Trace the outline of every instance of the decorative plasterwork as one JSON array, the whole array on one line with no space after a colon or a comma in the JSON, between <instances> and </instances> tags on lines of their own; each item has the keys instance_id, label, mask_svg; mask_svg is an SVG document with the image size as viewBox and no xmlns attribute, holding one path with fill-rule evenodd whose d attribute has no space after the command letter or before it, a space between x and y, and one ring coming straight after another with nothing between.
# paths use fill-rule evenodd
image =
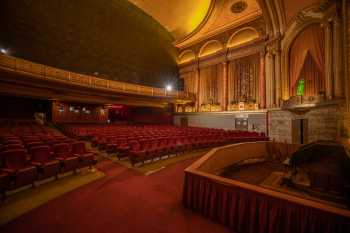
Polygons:
<instances>
[{"instance_id":1,"label":"decorative plasterwork","mask_svg":"<svg viewBox=\"0 0 350 233\"><path fill-rule=\"evenodd\" d=\"M265 54L265 42L264 38L259 38L252 41L246 43L239 46L230 48L226 48L214 54L197 59L191 62L186 63L179 65L179 70L180 74L194 71L198 68L203 68L208 66L217 64L247 56L258 53Z\"/></svg>"},{"instance_id":2,"label":"decorative plasterwork","mask_svg":"<svg viewBox=\"0 0 350 233\"><path fill-rule=\"evenodd\" d=\"M289 25L285 33L283 38L280 42L281 58L281 73L282 95L282 99L286 100L290 97L289 88L289 54L290 48L294 40L298 35L302 31L307 27L313 24L322 24L327 21L332 17L332 12L336 12L336 9L331 7L324 11L324 9L318 5L307 9L300 11L294 19ZM274 48L273 44L277 44L272 42L271 48Z\"/></svg>"},{"instance_id":3,"label":"decorative plasterwork","mask_svg":"<svg viewBox=\"0 0 350 233\"><path fill-rule=\"evenodd\" d=\"M245 1L236 1L238 2L234 2L231 6L231 8L230 8L232 12L237 14L243 12L248 6L247 2Z\"/></svg>"},{"instance_id":4,"label":"decorative plasterwork","mask_svg":"<svg viewBox=\"0 0 350 233\"><path fill-rule=\"evenodd\" d=\"M259 38L259 34L256 30L255 28L249 27L245 27L247 28L243 28L232 34L227 43L226 47L234 47L245 43L253 40Z\"/></svg>"},{"instance_id":5,"label":"decorative plasterwork","mask_svg":"<svg viewBox=\"0 0 350 233\"><path fill-rule=\"evenodd\" d=\"M199 52L198 57L204 57L218 52L224 48L223 44L220 41L216 40L211 40L207 42L201 47L201 48Z\"/></svg>"},{"instance_id":6,"label":"decorative plasterwork","mask_svg":"<svg viewBox=\"0 0 350 233\"><path fill-rule=\"evenodd\" d=\"M196 56L194 52L192 50L188 49L189 50L185 50L179 55L178 64L181 64L192 61L193 60L197 57Z\"/></svg>"},{"instance_id":7,"label":"decorative plasterwork","mask_svg":"<svg viewBox=\"0 0 350 233\"><path fill-rule=\"evenodd\" d=\"M262 11L258 4L256 0L247 0L247 9L240 13L233 13L231 10L231 5L240 0L216 0L216 3L207 21L203 27L199 31L189 38L186 38L186 40L180 41L175 41L174 44L177 47L181 49L188 47L192 45L200 42L223 32L247 23L252 21L262 16Z\"/></svg>"},{"instance_id":8,"label":"decorative plasterwork","mask_svg":"<svg viewBox=\"0 0 350 233\"><path fill-rule=\"evenodd\" d=\"M203 41L190 47L189 47L181 52L180 55L179 62L183 59L180 57L189 52L187 51L194 51L196 59L201 56L201 58L214 56L216 53L220 53L221 50L226 51L226 48L234 48L247 45L245 44L250 44L250 42L258 41L267 39L266 38L263 21L261 18L251 22L243 26L232 29L224 32L213 37L206 41ZM218 49L222 46L217 46L218 48L217 50L213 51L213 53L208 53L203 56L203 50L210 44L214 42L218 43L223 45L221 49ZM190 59L180 63L179 64L182 68L184 65L192 63Z\"/></svg>"}]
</instances>

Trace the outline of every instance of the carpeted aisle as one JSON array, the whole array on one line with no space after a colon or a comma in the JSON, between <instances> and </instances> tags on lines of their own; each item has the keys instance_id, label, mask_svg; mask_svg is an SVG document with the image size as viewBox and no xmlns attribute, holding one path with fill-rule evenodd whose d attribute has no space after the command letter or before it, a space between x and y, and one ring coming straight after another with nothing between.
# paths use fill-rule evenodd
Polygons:
<instances>
[{"instance_id":1,"label":"carpeted aisle","mask_svg":"<svg viewBox=\"0 0 350 233\"><path fill-rule=\"evenodd\" d=\"M146 177L135 171L109 161L104 161L98 165L98 169L106 173L106 177L64 195L27 213L15 220L1 227L0 232L5 233L26 233L31 232L42 233L90 233L94 232L101 233L109 233L113 232L122 233L186 233L211 233L230 232L227 228L212 222L182 207L181 201L183 178L183 169L194 161L188 160L170 166L165 169Z\"/></svg>"}]
</instances>

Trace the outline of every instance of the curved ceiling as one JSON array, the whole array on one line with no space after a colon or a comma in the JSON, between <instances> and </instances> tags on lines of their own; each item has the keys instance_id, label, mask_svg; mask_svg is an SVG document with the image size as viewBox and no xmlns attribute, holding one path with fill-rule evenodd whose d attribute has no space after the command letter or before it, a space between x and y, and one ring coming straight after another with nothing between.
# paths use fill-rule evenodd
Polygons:
<instances>
[{"instance_id":1,"label":"curved ceiling","mask_svg":"<svg viewBox=\"0 0 350 233\"><path fill-rule=\"evenodd\" d=\"M173 35L175 41L184 38L196 29L206 17L211 5L212 0L144 0L128 0L132 3L159 22L163 26Z\"/></svg>"},{"instance_id":2,"label":"curved ceiling","mask_svg":"<svg viewBox=\"0 0 350 233\"><path fill-rule=\"evenodd\" d=\"M257 18L262 16L262 11L259 5L257 0L215 0L215 4L212 9L210 15L203 26L195 33L189 37L182 41L175 42L175 47L182 48L219 33L228 29L253 20ZM246 8L239 12L233 12L231 9L234 4L242 1L246 3Z\"/></svg>"},{"instance_id":3,"label":"curved ceiling","mask_svg":"<svg viewBox=\"0 0 350 233\"><path fill-rule=\"evenodd\" d=\"M206 37L209 37L221 31L233 26L256 19L258 17L262 16L262 12L257 0L165 0L128 0L157 21L173 35L174 41L174 45L179 48L183 48L190 44L192 44ZM234 4L244 1L245 7L242 11L235 12L231 10Z\"/></svg>"}]
</instances>

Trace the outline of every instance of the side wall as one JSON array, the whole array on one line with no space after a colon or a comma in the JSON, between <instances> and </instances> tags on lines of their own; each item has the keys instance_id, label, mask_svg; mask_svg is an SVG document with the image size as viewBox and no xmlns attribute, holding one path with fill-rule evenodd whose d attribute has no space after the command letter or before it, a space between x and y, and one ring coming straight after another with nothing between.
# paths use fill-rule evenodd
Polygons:
<instances>
[{"instance_id":1,"label":"side wall","mask_svg":"<svg viewBox=\"0 0 350 233\"><path fill-rule=\"evenodd\" d=\"M74 104L55 101L52 104L52 121L55 123L106 123L108 118L108 113L106 108L102 105L96 105L78 104L74 103ZM88 109L88 112L84 111Z\"/></svg>"},{"instance_id":2,"label":"side wall","mask_svg":"<svg viewBox=\"0 0 350 233\"><path fill-rule=\"evenodd\" d=\"M174 124L180 126L182 120L180 118L187 119L188 126L196 127L215 128L220 128L229 130L233 130L237 128L235 124L239 122L242 123L246 121L248 125L247 130L251 131L262 132L266 133L266 112L262 111L255 112L242 112L208 113L189 113L179 114L179 113L174 116Z\"/></svg>"},{"instance_id":3,"label":"side wall","mask_svg":"<svg viewBox=\"0 0 350 233\"><path fill-rule=\"evenodd\" d=\"M130 108L130 113L128 121L133 122L131 123L148 124L162 124L169 125L173 123L173 117L171 112L166 109L162 108L142 107L136 107L134 108Z\"/></svg>"},{"instance_id":4,"label":"side wall","mask_svg":"<svg viewBox=\"0 0 350 233\"><path fill-rule=\"evenodd\" d=\"M273 139L280 142L284 142L293 143L293 136L292 121L299 119L307 119L307 134L306 142L310 143L311 142L319 140L340 140L341 124L342 119L343 115L340 111L339 107L335 106L329 106L325 107L313 109L305 113L300 113L292 112L287 110L283 110L269 111L268 116L269 135L270 139Z\"/></svg>"},{"instance_id":5,"label":"side wall","mask_svg":"<svg viewBox=\"0 0 350 233\"><path fill-rule=\"evenodd\" d=\"M0 118L5 119L34 119L34 113L45 113L47 121L51 121L51 105L50 101L46 100L35 99L18 97L8 96L2 96L1 94L0 99L1 106L0 111Z\"/></svg>"}]
</instances>

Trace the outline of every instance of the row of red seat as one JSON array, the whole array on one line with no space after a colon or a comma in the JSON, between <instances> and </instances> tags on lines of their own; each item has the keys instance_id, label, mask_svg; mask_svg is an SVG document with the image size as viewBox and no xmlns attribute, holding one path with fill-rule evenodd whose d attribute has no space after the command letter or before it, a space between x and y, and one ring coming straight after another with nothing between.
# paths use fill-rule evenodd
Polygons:
<instances>
[{"instance_id":1,"label":"row of red seat","mask_svg":"<svg viewBox=\"0 0 350 233\"><path fill-rule=\"evenodd\" d=\"M106 150L107 153L117 153L118 158L128 156L132 164L140 162L170 154L176 154L195 149L220 146L239 142L269 140L264 134L255 132L237 131L229 131L221 129L215 129L192 127L160 126L131 126L109 125L65 125L63 128L64 131L73 136L80 137L78 136L90 137L93 146L97 146L102 150Z\"/></svg>"},{"instance_id":2,"label":"row of red seat","mask_svg":"<svg viewBox=\"0 0 350 233\"><path fill-rule=\"evenodd\" d=\"M86 150L85 143L71 139L52 129L42 126L31 125L19 127L0 127L0 191L4 194L6 190L12 190L30 184L34 184L34 181L41 180L51 177L56 177L60 173L64 173L70 171L75 171L80 168L94 165L96 162L94 158L95 154Z\"/></svg>"}]
</instances>

